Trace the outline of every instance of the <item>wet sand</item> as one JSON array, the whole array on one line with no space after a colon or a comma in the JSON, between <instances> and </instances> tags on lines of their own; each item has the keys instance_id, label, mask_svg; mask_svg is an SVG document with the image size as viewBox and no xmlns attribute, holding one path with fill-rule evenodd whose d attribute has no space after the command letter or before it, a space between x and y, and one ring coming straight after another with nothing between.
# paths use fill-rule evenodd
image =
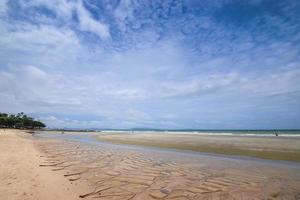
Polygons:
<instances>
[{"instance_id":1,"label":"wet sand","mask_svg":"<svg viewBox=\"0 0 300 200\"><path fill-rule=\"evenodd\" d=\"M300 137L270 136L263 137L259 136L238 136L206 135L171 133L164 132L158 133L123 133L102 132L96 135L96 137L99 141L103 141L115 143L137 145L177 149L220 154L231 155L248 156L260 158L279 160L300 161Z\"/></svg>"},{"instance_id":2,"label":"wet sand","mask_svg":"<svg viewBox=\"0 0 300 200\"><path fill-rule=\"evenodd\" d=\"M91 138L96 134L51 134L52 139L38 136L30 137L16 136L16 140L32 144L36 147L38 158L33 171L42 170L52 173L50 177L39 174L47 180L59 176L60 179L54 182L52 187L59 187L57 193L67 196L54 197L55 191L48 191L48 199L76 199L76 194L82 199L127 200L147 200L156 199L171 200L232 199L250 200L257 199L300 199L300 164L293 162L267 162L255 160L245 160L201 155L185 152L178 152L123 145L117 145L95 141ZM75 197L69 192L64 193L62 183L75 186L69 190L74 191ZM5 192L0 199L13 199L10 193ZM25 160L32 159L23 154L18 160ZM6 174L3 170L11 170L1 166L2 178ZM35 190L28 188L34 194L40 192L41 188ZM21 191L25 188L19 187L10 190ZM20 167L27 169L27 165L20 163ZM1 142L1 150L5 150L5 145ZM15 170L9 163L7 168L11 167L14 172ZM19 145L14 148L25 148ZM1 185L5 185L6 182L1 181ZM20 150L13 154L19 154ZM47 199L47 198L35 198L39 199Z\"/></svg>"}]
</instances>

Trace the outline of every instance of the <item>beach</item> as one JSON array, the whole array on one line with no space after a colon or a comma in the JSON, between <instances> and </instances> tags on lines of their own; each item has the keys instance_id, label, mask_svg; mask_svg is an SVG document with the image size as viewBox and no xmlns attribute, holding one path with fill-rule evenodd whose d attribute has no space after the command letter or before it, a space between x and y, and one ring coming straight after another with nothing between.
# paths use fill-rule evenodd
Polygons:
<instances>
[{"instance_id":1,"label":"beach","mask_svg":"<svg viewBox=\"0 0 300 200\"><path fill-rule=\"evenodd\" d=\"M75 199L79 199L79 193L84 191L85 186L81 186L79 187L71 183L60 174L54 172L48 169L39 166L45 161L41 156L41 152L37 149L37 145L30 134L26 133L23 131L13 130L5 129L7 130L0 129L0 178L1 176L0 185L0 200L32 200Z\"/></svg>"},{"instance_id":2,"label":"beach","mask_svg":"<svg viewBox=\"0 0 300 200\"><path fill-rule=\"evenodd\" d=\"M275 0L137 0L0 0L0 200L300 200L300 0L279 1Z\"/></svg>"},{"instance_id":3,"label":"beach","mask_svg":"<svg viewBox=\"0 0 300 200\"><path fill-rule=\"evenodd\" d=\"M32 135L22 131L9 130L11 131L1 132L0 149L1 166L0 170L2 179L0 183L1 199L94 199L117 200L153 200L158 199L169 200L234 199L248 200L259 199L300 199L300 166L299 162L274 161L259 159L245 159L237 157L206 155L179 150L174 151L162 148L144 147L140 145L116 144L96 140L95 138L104 133L82 133L38 132ZM293 145L284 151L294 150Z\"/></svg>"},{"instance_id":4,"label":"beach","mask_svg":"<svg viewBox=\"0 0 300 200\"><path fill-rule=\"evenodd\" d=\"M300 161L300 137L282 136L278 136L278 137L270 135L266 136L253 135L249 136L244 136L239 135L237 136L231 135L195 134L188 133L149 132L124 132L120 133L116 132L101 132L101 134L97 134L96 138L100 141L103 141L115 143L137 145L167 148L172 148L182 150L189 150L201 152L213 153L229 155L247 156L270 159L279 160Z\"/></svg>"}]
</instances>

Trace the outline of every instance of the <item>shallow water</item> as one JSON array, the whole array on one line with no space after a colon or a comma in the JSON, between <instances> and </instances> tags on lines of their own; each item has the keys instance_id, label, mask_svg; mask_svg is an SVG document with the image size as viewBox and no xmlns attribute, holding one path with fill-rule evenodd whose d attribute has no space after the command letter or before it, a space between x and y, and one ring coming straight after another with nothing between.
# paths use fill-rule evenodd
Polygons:
<instances>
[{"instance_id":1,"label":"shallow water","mask_svg":"<svg viewBox=\"0 0 300 200\"><path fill-rule=\"evenodd\" d=\"M120 150L128 150L142 152L146 153L160 154L161 156L166 155L174 159L178 156L180 160L185 159L189 159L192 161L197 161L197 157L202 158L209 158L213 160L215 159L230 162L246 163L249 162L253 164L267 165L271 165L275 167L300 168L300 162L285 161L279 160L272 160L256 158L245 156L233 156L218 154L210 153L198 152L187 150L168 149L164 148L154 147L144 147L136 145L116 144L96 140L94 137L97 133L67 133L63 134L59 133L47 132L41 132L35 135L38 137L56 139L64 140L69 141L74 141L90 145L95 145L101 147L110 148Z\"/></svg>"}]
</instances>

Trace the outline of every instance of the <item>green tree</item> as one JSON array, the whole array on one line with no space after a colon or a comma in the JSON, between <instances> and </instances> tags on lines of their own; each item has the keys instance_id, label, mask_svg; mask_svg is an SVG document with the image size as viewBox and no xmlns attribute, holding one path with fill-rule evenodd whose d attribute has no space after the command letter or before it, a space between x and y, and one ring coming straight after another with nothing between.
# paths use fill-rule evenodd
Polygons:
<instances>
[{"instance_id":1,"label":"green tree","mask_svg":"<svg viewBox=\"0 0 300 200\"><path fill-rule=\"evenodd\" d=\"M37 128L42 129L40 128L44 128L47 126L45 124L39 121L33 121L33 124L34 128Z\"/></svg>"},{"instance_id":2,"label":"green tree","mask_svg":"<svg viewBox=\"0 0 300 200\"><path fill-rule=\"evenodd\" d=\"M0 117L8 117L8 114L4 113L0 113Z\"/></svg>"},{"instance_id":3,"label":"green tree","mask_svg":"<svg viewBox=\"0 0 300 200\"><path fill-rule=\"evenodd\" d=\"M15 123L16 119L15 115L12 114L8 116L7 119L7 124L8 128L15 128Z\"/></svg>"},{"instance_id":4,"label":"green tree","mask_svg":"<svg viewBox=\"0 0 300 200\"><path fill-rule=\"evenodd\" d=\"M37 120L35 120L31 117L28 116L22 112L18 113L19 114L13 115L14 114L9 115L5 113L0 113L0 127L7 128L16 128L21 129L25 128L29 129L38 128L43 128L47 126L43 123Z\"/></svg>"},{"instance_id":5,"label":"green tree","mask_svg":"<svg viewBox=\"0 0 300 200\"><path fill-rule=\"evenodd\" d=\"M0 119L0 127L4 128L7 127L7 117L5 117L1 116Z\"/></svg>"}]
</instances>

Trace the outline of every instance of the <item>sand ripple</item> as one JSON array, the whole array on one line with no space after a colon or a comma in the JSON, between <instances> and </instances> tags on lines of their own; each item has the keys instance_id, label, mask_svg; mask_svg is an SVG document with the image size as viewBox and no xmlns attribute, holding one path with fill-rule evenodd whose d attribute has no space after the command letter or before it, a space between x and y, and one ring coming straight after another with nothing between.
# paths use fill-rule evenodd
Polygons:
<instances>
[{"instance_id":1,"label":"sand ripple","mask_svg":"<svg viewBox=\"0 0 300 200\"><path fill-rule=\"evenodd\" d=\"M158 156L152 156L146 153L135 151L126 151L110 148L88 145L82 145L81 143L50 140L41 140L36 143L43 153L44 162L39 165L42 167L47 167L54 171L61 171L68 180L72 182L83 182L91 186L91 190L79 196L84 199L91 199L98 198L104 200L131 200L141 199L145 200L156 199L170 200L215 199L240 199L244 200L249 199L300 199L300 181L299 176L287 179L287 175L283 172L279 172L275 170L271 171L263 168L255 170L235 169L228 169L218 170L218 167L203 165L199 165L199 167L192 167L187 164L176 162L171 159L162 159Z\"/></svg>"}]
</instances>

